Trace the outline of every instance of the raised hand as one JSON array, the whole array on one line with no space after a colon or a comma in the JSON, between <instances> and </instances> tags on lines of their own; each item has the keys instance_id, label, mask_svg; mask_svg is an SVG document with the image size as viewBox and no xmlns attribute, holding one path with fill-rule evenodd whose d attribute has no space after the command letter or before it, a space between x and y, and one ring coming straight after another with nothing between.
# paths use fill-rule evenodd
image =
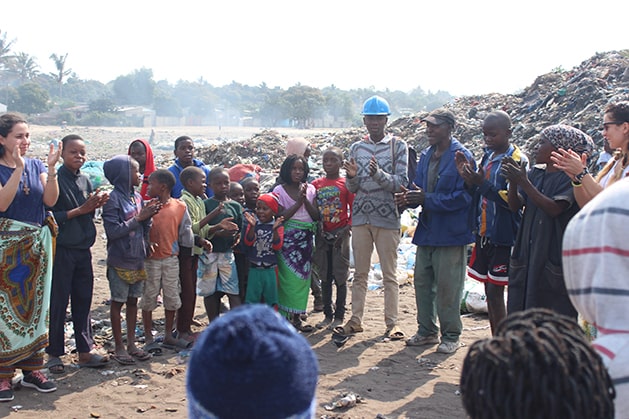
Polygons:
<instances>
[{"instance_id":1,"label":"raised hand","mask_svg":"<svg viewBox=\"0 0 629 419\"><path fill-rule=\"evenodd\" d=\"M284 217L282 216L280 216L276 218L274 223L273 225L273 229L274 231L278 229L282 225L284 221Z\"/></svg>"},{"instance_id":2,"label":"raised hand","mask_svg":"<svg viewBox=\"0 0 629 419\"><path fill-rule=\"evenodd\" d=\"M60 140L57 144L57 148L55 152L55 147L53 143L51 142L49 146L49 151L47 159L47 163L49 170L53 167L60 161L62 149L63 149L63 144Z\"/></svg>"},{"instance_id":3,"label":"raised hand","mask_svg":"<svg viewBox=\"0 0 629 419\"><path fill-rule=\"evenodd\" d=\"M248 224L252 226L255 226L256 222L256 218L255 217L252 213L248 212L244 212L244 216Z\"/></svg>"},{"instance_id":4,"label":"raised hand","mask_svg":"<svg viewBox=\"0 0 629 419\"><path fill-rule=\"evenodd\" d=\"M348 161L344 161L343 167L346 173L346 176L350 178L354 177L357 175L358 167L354 158L352 158Z\"/></svg>"},{"instance_id":5,"label":"raised hand","mask_svg":"<svg viewBox=\"0 0 629 419\"><path fill-rule=\"evenodd\" d=\"M506 157L502 159L501 168L501 173L506 179L515 184L521 184L526 178L527 180L526 168L524 164L519 164L511 157Z\"/></svg>"}]
</instances>

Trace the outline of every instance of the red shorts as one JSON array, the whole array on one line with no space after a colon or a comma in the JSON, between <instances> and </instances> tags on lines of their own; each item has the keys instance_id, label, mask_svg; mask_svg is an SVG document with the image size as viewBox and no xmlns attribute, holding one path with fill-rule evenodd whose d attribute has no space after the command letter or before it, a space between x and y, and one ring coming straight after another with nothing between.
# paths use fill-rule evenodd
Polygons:
<instances>
[{"instance_id":1,"label":"red shorts","mask_svg":"<svg viewBox=\"0 0 629 419\"><path fill-rule=\"evenodd\" d=\"M508 276L509 264L511 253L511 247L494 245L478 235L476 241L467 269L467 273L470 277L482 282L488 282L496 285L503 286L508 285Z\"/></svg>"}]
</instances>

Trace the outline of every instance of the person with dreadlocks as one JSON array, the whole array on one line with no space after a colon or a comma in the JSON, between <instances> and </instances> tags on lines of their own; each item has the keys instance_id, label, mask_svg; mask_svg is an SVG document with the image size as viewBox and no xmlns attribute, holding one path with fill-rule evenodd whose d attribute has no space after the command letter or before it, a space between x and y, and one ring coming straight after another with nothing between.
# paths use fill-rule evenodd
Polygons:
<instances>
[{"instance_id":1,"label":"person with dreadlocks","mask_svg":"<svg viewBox=\"0 0 629 419\"><path fill-rule=\"evenodd\" d=\"M614 419L614 405L615 391L610 377L600 357L586 339L584 333L573 319L542 308L534 308L513 313L500 323L494 337L476 341L470 348L464 360L460 383L463 406L471 419L529 418Z\"/></svg>"},{"instance_id":2,"label":"person with dreadlocks","mask_svg":"<svg viewBox=\"0 0 629 419\"><path fill-rule=\"evenodd\" d=\"M568 225L563 242L563 260L566 284L570 299L584 320L597 327L597 337L591 344L600 354L607 367L616 389L617 397L615 402L617 417L627 418L629 414L629 324L627 320L629 311L629 298L627 276L629 269L629 244L627 240L629 233L629 179L619 180L614 186L605 189L590 201Z\"/></svg>"},{"instance_id":3,"label":"person with dreadlocks","mask_svg":"<svg viewBox=\"0 0 629 419\"><path fill-rule=\"evenodd\" d=\"M501 173L509 180L508 199L509 208L514 212L524 208L522 218L511 256L509 270L509 283L507 309L508 313L534 307L544 307L577 319L577 314L568 297L563 278L561 259L561 246L564 230L569 221L578 211L570 178L562 171L554 166L550 160L551 152L560 149L571 150L579 154L591 155L594 145L592 140L588 135L577 129L566 125L552 125L541 131L539 143L536 148L535 165L527 174L525 166L519 164L511 157L507 157L502 161Z\"/></svg>"}]
</instances>

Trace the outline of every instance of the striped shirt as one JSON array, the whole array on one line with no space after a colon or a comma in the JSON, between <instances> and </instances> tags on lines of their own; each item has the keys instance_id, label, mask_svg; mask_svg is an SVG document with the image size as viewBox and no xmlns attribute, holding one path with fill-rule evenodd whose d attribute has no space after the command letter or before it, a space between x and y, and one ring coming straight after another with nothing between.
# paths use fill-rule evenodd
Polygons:
<instances>
[{"instance_id":1,"label":"striped shirt","mask_svg":"<svg viewBox=\"0 0 629 419\"><path fill-rule=\"evenodd\" d=\"M608 368L617 393L615 403L616 417L626 417L629 407L629 243L629 179L623 179L605 189L591 201L571 220L564 235L563 250L563 264L566 286L572 302L584 319L598 327L598 337L593 343Z\"/></svg>"}]
</instances>

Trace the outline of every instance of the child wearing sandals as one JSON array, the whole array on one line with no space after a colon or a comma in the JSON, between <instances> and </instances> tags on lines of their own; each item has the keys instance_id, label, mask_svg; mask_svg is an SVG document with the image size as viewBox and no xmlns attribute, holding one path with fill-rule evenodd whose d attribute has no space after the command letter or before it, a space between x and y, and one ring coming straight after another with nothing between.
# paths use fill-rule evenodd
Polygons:
<instances>
[{"instance_id":1,"label":"child wearing sandals","mask_svg":"<svg viewBox=\"0 0 629 419\"><path fill-rule=\"evenodd\" d=\"M259 303L263 301L277 311L278 307L278 290L277 285L278 279L277 252L281 250L283 243L284 229L282 225L284 217L276 217L279 209L279 203L277 197L271 193L259 196L256 206L256 217L250 212L243 213L247 223L244 237L245 253L250 264L247 290L245 303Z\"/></svg>"},{"instance_id":2,"label":"child wearing sandals","mask_svg":"<svg viewBox=\"0 0 629 419\"><path fill-rule=\"evenodd\" d=\"M167 347L185 349L193 343L181 338L177 339L173 334L175 314L181 306L179 274L179 256L180 247L192 248L194 241L191 221L185 202L171 197L171 191L175 183L175 177L171 172L165 169L158 169L150 175L147 193L150 197L159 201L161 205L159 213L154 216L152 225L149 232L150 246L150 253L145 263L147 274L147 279L140 304L145 334L145 349L157 353L161 352L159 347L155 345L152 333L152 313L157 307L158 303L157 299L161 291L163 295L163 303L165 311L165 325L164 338L162 346Z\"/></svg>"},{"instance_id":3,"label":"child wearing sandals","mask_svg":"<svg viewBox=\"0 0 629 419\"><path fill-rule=\"evenodd\" d=\"M137 299L142 296L145 281L147 277L144 264L147 253L147 242L152 217L160 211L162 205L156 200L148 201L144 206L140 194L134 191L134 187L140 186L139 165L131 156L121 155L106 161L103 166L105 177L114 187L109 199L103 207L103 224L107 239L107 273L111 294L110 315L115 346L113 359L123 365L133 365L136 359L143 361L151 358L150 354L138 348L135 344L135 331L137 312ZM122 337L121 312L123 304L126 304L127 343L126 348Z\"/></svg>"}]
</instances>

